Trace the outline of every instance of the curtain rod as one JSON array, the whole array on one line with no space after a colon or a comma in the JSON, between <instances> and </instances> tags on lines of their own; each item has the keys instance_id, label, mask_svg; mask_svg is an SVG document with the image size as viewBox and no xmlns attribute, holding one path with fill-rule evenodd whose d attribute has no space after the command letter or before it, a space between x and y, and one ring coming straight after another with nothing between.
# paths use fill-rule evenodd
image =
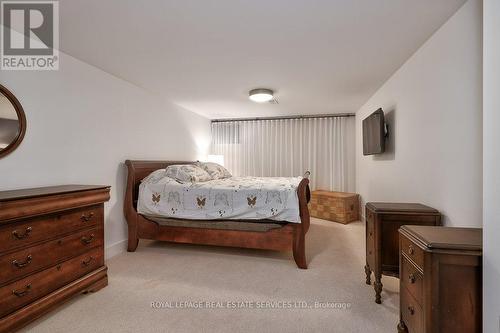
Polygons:
<instances>
[{"instance_id":1,"label":"curtain rod","mask_svg":"<svg viewBox=\"0 0 500 333\"><path fill-rule=\"evenodd\" d=\"M270 117L266 117L244 118L235 118L219 119L215 119L211 120L212 123L227 122L242 121L246 121L269 120L277 120L296 119L300 119L321 118L325 118L348 117L353 117L356 115L353 113L340 113L338 114L328 114L306 115L281 116Z\"/></svg>"}]
</instances>

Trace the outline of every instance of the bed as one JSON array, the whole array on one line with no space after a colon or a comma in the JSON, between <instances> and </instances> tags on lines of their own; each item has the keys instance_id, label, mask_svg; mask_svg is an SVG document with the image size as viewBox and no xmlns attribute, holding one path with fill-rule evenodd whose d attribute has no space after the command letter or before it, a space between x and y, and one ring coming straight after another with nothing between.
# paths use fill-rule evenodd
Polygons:
<instances>
[{"instance_id":1,"label":"bed","mask_svg":"<svg viewBox=\"0 0 500 333\"><path fill-rule=\"evenodd\" d=\"M146 239L185 243L286 251L292 250L294 259L298 267L303 269L307 268L305 253L305 236L309 228L310 220L307 204L310 198L308 174L301 178L292 178L284 179L245 177L233 177L229 180L208 182L201 184L176 184L161 177L152 181L156 174L161 174L160 170L174 164L192 164L196 162L176 161L137 161L127 160L125 164L128 170L124 207L124 211L128 227L128 252L136 251L140 239Z\"/></svg>"}]
</instances>

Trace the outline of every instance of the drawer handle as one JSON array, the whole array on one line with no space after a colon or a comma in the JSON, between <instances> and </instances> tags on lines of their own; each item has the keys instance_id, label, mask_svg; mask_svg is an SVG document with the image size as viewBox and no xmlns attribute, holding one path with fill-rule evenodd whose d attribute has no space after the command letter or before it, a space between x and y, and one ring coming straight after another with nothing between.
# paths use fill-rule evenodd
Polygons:
<instances>
[{"instance_id":1,"label":"drawer handle","mask_svg":"<svg viewBox=\"0 0 500 333\"><path fill-rule=\"evenodd\" d=\"M408 253L411 255L415 254L414 253L414 249L412 245L409 245L408 249Z\"/></svg>"},{"instance_id":2,"label":"drawer handle","mask_svg":"<svg viewBox=\"0 0 500 333\"><path fill-rule=\"evenodd\" d=\"M95 236L93 235L95 234L92 234L88 237L82 236L81 238L81 242L84 244L89 244L93 241Z\"/></svg>"},{"instance_id":3,"label":"drawer handle","mask_svg":"<svg viewBox=\"0 0 500 333\"><path fill-rule=\"evenodd\" d=\"M16 230L15 229L12 233L13 237L14 237L19 240L23 239L27 237L28 237L32 230L32 227L27 227L25 230L25 232L21 234Z\"/></svg>"},{"instance_id":4,"label":"drawer handle","mask_svg":"<svg viewBox=\"0 0 500 333\"><path fill-rule=\"evenodd\" d=\"M414 274L412 273L413 274L409 274L409 282L412 284L414 284L416 280L416 278Z\"/></svg>"},{"instance_id":5,"label":"drawer handle","mask_svg":"<svg viewBox=\"0 0 500 333\"><path fill-rule=\"evenodd\" d=\"M29 293L31 289L31 284L27 284L29 285L26 285L25 289L21 291L19 290L14 290L13 289L12 294L18 297L22 297Z\"/></svg>"},{"instance_id":6,"label":"drawer handle","mask_svg":"<svg viewBox=\"0 0 500 333\"><path fill-rule=\"evenodd\" d=\"M88 222L93 218L94 214L95 213L91 212L90 213L86 215L84 214L82 214L81 218L80 218L82 222Z\"/></svg>"},{"instance_id":7,"label":"drawer handle","mask_svg":"<svg viewBox=\"0 0 500 333\"><path fill-rule=\"evenodd\" d=\"M414 307L412 306L408 306L408 310L410 314L410 315L414 315L415 311Z\"/></svg>"},{"instance_id":8,"label":"drawer handle","mask_svg":"<svg viewBox=\"0 0 500 333\"><path fill-rule=\"evenodd\" d=\"M30 254L25 258L27 259L23 262L17 261L19 260L13 260L11 264L18 268L22 268L25 267L31 263L32 259L32 255Z\"/></svg>"},{"instance_id":9,"label":"drawer handle","mask_svg":"<svg viewBox=\"0 0 500 333\"><path fill-rule=\"evenodd\" d=\"M373 236L373 232L371 230L369 233L369 236Z\"/></svg>"},{"instance_id":10,"label":"drawer handle","mask_svg":"<svg viewBox=\"0 0 500 333\"><path fill-rule=\"evenodd\" d=\"M92 256L90 256L87 260L83 260L82 262L82 266L85 267L89 266L91 263L95 258Z\"/></svg>"}]
</instances>

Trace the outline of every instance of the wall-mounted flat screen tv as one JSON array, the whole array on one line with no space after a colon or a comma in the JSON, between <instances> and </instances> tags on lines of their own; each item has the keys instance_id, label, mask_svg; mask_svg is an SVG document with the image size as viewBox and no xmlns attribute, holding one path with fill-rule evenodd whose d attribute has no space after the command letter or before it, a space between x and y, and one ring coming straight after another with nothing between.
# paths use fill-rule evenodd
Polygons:
<instances>
[{"instance_id":1,"label":"wall-mounted flat screen tv","mask_svg":"<svg viewBox=\"0 0 500 333\"><path fill-rule=\"evenodd\" d=\"M386 130L385 123L384 114L383 110L380 108L374 112L362 121L363 135L363 155L371 155L384 153L385 149Z\"/></svg>"}]
</instances>

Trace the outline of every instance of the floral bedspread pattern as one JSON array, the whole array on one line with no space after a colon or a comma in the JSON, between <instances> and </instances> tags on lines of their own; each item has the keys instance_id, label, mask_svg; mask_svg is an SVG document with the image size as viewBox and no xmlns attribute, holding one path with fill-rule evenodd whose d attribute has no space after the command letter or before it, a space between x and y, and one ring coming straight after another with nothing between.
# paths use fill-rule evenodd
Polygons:
<instances>
[{"instance_id":1,"label":"floral bedspread pattern","mask_svg":"<svg viewBox=\"0 0 500 333\"><path fill-rule=\"evenodd\" d=\"M287 178L283 177L235 177L192 183L182 183L166 176L163 169L154 172L143 180L139 188L138 209L139 214L179 218L208 220L215 219L240 219L259 220L266 219L296 223L300 223L298 196L296 191L302 177Z\"/></svg>"}]
</instances>

